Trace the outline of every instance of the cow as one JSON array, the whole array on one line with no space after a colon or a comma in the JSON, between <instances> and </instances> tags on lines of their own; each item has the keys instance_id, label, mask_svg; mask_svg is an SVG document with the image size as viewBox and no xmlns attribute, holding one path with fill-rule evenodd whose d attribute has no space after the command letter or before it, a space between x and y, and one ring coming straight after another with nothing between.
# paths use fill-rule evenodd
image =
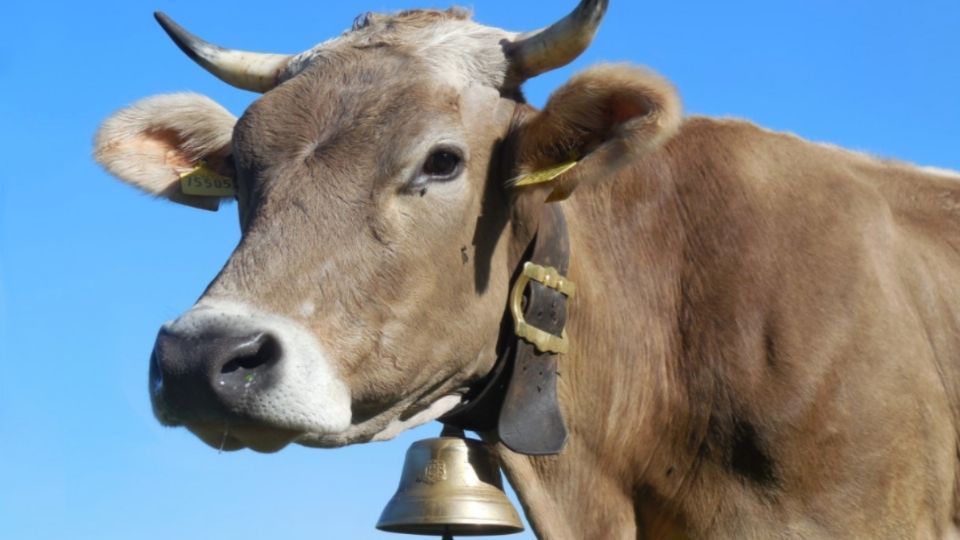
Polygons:
<instances>
[{"instance_id":1,"label":"cow","mask_svg":"<svg viewBox=\"0 0 960 540\"><path fill-rule=\"evenodd\" d=\"M539 32L515 33L478 24L462 9L363 15L341 36L294 56L228 50L209 44L158 14L162 26L190 57L228 84L264 94L238 119L206 97L184 93L147 98L107 119L96 136L95 157L111 173L142 190L179 203L209 208L236 194L242 241L194 307L160 329L150 363L150 397L160 423L185 427L214 448L276 451L291 443L331 448L391 438L407 428L453 415L502 362L504 342L534 343L514 336L511 303L533 303L531 290L512 293L539 243L560 242L558 275L534 278L540 288L561 289L565 323L549 332L532 357L556 360L549 387L525 388L529 401L553 394L562 425L545 434L549 451L515 451L497 428L479 430L497 453L537 536L544 538L957 538L960 447L960 176L817 144L738 120L685 117L675 88L656 73L626 64L587 68L557 90L541 111L523 101L522 82L572 61L588 47L607 9L607 0L583 0L572 14ZM223 195L191 193L183 184L190 178L229 186ZM536 431L539 416L521 417Z\"/></svg>"}]
</instances>

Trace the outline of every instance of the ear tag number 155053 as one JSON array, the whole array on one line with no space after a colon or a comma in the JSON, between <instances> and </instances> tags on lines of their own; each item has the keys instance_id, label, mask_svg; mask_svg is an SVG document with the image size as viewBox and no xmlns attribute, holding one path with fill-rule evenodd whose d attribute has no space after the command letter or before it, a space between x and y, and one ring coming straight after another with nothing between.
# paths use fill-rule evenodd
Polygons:
<instances>
[{"instance_id":1,"label":"ear tag number 155053","mask_svg":"<svg viewBox=\"0 0 960 540\"><path fill-rule=\"evenodd\" d=\"M236 189L232 178L221 175L211 170L204 162L194 169L180 176L181 190L183 194L196 196L221 198L232 197L236 196Z\"/></svg>"}]
</instances>

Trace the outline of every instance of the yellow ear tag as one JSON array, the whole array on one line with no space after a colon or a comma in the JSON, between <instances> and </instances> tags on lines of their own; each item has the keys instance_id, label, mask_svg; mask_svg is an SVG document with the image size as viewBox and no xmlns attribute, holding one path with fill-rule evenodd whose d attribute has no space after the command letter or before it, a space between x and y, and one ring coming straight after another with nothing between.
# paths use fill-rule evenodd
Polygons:
<instances>
[{"instance_id":1,"label":"yellow ear tag","mask_svg":"<svg viewBox=\"0 0 960 540\"><path fill-rule=\"evenodd\" d=\"M233 197L236 195L236 189L232 178L220 175L209 168L205 163L201 163L198 167L186 173L182 174L180 178L181 190L183 194L195 196L220 198Z\"/></svg>"},{"instance_id":2,"label":"yellow ear tag","mask_svg":"<svg viewBox=\"0 0 960 540\"><path fill-rule=\"evenodd\" d=\"M580 163L579 161L570 161L572 162L562 164L522 176L513 181L514 187L533 186L552 182ZM573 191L561 192L555 189L547 199L548 203L558 202L566 200Z\"/></svg>"},{"instance_id":3,"label":"yellow ear tag","mask_svg":"<svg viewBox=\"0 0 960 540\"><path fill-rule=\"evenodd\" d=\"M579 161L573 161L528 174L520 177L513 182L514 187L522 187L546 183L554 180L578 165Z\"/></svg>"}]
</instances>

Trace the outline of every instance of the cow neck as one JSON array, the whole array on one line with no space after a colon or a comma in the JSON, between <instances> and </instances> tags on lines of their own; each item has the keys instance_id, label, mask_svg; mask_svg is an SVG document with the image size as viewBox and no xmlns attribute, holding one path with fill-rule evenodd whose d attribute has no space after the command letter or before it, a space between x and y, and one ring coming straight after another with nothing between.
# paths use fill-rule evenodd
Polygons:
<instances>
[{"instance_id":1,"label":"cow neck","mask_svg":"<svg viewBox=\"0 0 960 540\"><path fill-rule=\"evenodd\" d=\"M488 434L493 433L512 451L527 455L550 455L560 453L566 441L567 434L557 399L558 354L539 350L532 342L518 337L508 304L497 346L497 360L491 372L467 391L463 404L439 420L447 426ZM565 217L559 204L546 204L543 208L536 232L515 269L511 281L511 292L522 278L527 262L558 271L561 278L569 271L570 245ZM567 296L555 288L532 279L524 292L523 315L529 325L553 336L562 337L566 321Z\"/></svg>"}]
</instances>

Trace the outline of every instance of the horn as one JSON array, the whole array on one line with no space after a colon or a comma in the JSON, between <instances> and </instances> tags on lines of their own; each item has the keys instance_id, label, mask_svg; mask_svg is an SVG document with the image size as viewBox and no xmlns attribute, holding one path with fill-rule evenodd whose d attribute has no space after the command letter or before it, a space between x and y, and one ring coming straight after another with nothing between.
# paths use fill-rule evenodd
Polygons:
<instances>
[{"instance_id":1,"label":"horn","mask_svg":"<svg viewBox=\"0 0 960 540\"><path fill-rule=\"evenodd\" d=\"M576 9L565 18L547 28L520 35L508 49L514 71L524 80L563 66L571 62L584 52L591 43L608 7L609 0L582 0Z\"/></svg>"},{"instance_id":2,"label":"horn","mask_svg":"<svg viewBox=\"0 0 960 540\"><path fill-rule=\"evenodd\" d=\"M221 80L235 87L263 94L277 86L279 73L287 66L292 56L288 55L258 53L226 49L205 41L187 31L162 12L155 12L154 16L164 30L182 51L198 64Z\"/></svg>"}]
</instances>

